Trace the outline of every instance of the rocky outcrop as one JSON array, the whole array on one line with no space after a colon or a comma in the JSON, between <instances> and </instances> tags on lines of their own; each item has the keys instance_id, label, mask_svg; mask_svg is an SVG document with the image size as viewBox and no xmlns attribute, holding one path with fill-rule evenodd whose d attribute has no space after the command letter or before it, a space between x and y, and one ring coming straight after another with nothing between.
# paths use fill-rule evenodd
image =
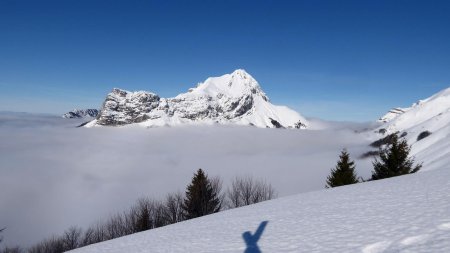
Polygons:
<instances>
[{"instance_id":1,"label":"rocky outcrop","mask_svg":"<svg viewBox=\"0 0 450 253\"><path fill-rule=\"evenodd\" d=\"M106 126L116 126L137 123L148 127L169 125L190 124L228 124L251 125L259 127L282 128L307 128L307 121L296 112L284 106L276 106L270 103L268 98L253 77L243 70L237 70L232 73L218 77L208 78L205 82L198 84L196 88L192 88L186 93L181 94L173 98L161 98L154 93L142 91L131 92L115 88L112 92L107 95L100 112L96 120L87 125L88 127L97 125Z\"/></svg>"},{"instance_id":2,"label":"rocky outcrop","mask_svg":"<svg viewBox=\"0 0 450 253\"><path fill-rule=\"evenodd\" d=\"M68 118L66 119L73 118L83 118L90 117L94 118L98 116L99 110L95 109L75 109L62 115L63 118Z\"/></svg>"},{"instance_id":3,"label":"rocky outcrop","mask_svg":"<svg viewBox=\"0 0 450 253\"><path fill-rule=\"evenodd\" d=\"M119 89L113 89L113 91L106 97L101 110L97 118L97 124L102 125L121 125L142 122L149 119L148 113L159 106L160 97L158 95L148 92L141 91L137 92L130 92Z\"/></svg>"}]
</instances>

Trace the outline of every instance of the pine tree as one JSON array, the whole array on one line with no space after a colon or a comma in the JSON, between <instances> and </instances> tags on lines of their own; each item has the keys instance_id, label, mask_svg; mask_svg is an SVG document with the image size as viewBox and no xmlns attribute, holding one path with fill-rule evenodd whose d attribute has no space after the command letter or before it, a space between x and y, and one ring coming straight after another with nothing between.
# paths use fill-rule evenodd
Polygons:
<instances>
[{"instance_id":1,"label":"pine tree","mask_svg":"<svg viewBox=\"0 0 450 253\"><path fill-rule=\"evenodd\" d=\"M372 173L372 180L376 180L386 178L407 174L414 173L420 170L422 164L418 164L414 166L414 159L409 157L409 153L411 148L405 139L398 140L400 139L397 135L393 135L391 142L384 148L380 148L380 160L376 159L373 163L374 170Z\"/></svg>"},{"instance_id":2,"label":"pine tree","mask_svg":"<svg viewBox=\"0 0 450 253\"><path fill-rule=\"evenodd\" d=\"M211 182L205 174L201 168L194 175L191 184L187 186L186 196L184 200L183 207L184 214L186 219L190 219L214 213L219 212L221 207L221 202L219 198L218 194L213 188Z\"/></svg>"},{"instance_id":3,"label":"pine tree","mask_svg":"<svg viewBox=\"0 0 450 253\"><path fill-rule=\"evenodd\" d=\"M327 177L327 183L326 187L328 188L351 184L358 183L357 174L356 176L354 161L350 161L350 155L344 148L341 152L339 159L335 168L331 170L331 175Z\"/></svg>"}]
</instances>

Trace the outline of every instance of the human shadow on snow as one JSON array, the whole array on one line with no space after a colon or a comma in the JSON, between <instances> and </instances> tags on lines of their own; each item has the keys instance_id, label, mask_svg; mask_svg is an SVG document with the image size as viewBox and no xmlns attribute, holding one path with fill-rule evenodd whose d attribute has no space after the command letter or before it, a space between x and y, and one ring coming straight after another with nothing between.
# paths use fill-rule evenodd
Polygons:
<instances>
[{"instance_id":1,"label":"human shadow on snow","mask_svg":"<svg viewBox=\"0 0 450 253\"><path fill-rule=\"evenodd\" d=\"M263 221L263 223L262 221L254 234L253 234L249 231L244 232L242 235L247 247L244 253L261 253L261 251L258 246L257 243L261 236L268 222L269 221Z\"/></svg>"}]
</instances>

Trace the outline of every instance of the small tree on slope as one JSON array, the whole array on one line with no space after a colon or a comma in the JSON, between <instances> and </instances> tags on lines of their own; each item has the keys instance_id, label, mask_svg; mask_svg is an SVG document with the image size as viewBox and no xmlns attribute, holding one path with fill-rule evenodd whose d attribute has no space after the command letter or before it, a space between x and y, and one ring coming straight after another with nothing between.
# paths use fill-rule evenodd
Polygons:
<instances>
[{"instance_id":1,"label":"small tree on slope","mask_svg":"<svg viewBox=\"0 0 450 253\"><path fill-rule=\"evenodd\" d=\"M409 153L411 148L405 139L398 140L400 139L397 135L393 135L392 142L384 148L380 148L380 160L376 159L373 163L374 170L372 173L372 180L376 180L386 178L407 174L414 173L420 170L422 164L418 164L414 166L414 159L409 157Z\"/></svg>"},{"instance_id":2,"label":"small tree on slope","mask_svg":"<svg viewBox=\"0 0 450 253\"><path fill-rule=\"evenodd\" d=\"M331 170L331 174L327 178L327 183L326 187L329 188L341 186L345 185L358 183L357 176L355 172L355 166L354 161L351 161L349 154L345 149L340 152L339 160L335 168Z\"/></svg>"},{"instance_id":3,"label":"small tree on slope","mask_svg":"<svg viewBox=\"0 0 450 253\"><path fill-rule=\"evenodd\" d=\"M213 188L211 182L205 174L201 168L194 175L191 184L187 186L186 196L184 200L183 207L184 214L186 219L190 219L195 218L214 213L219 212L221 207L221 203L217 192Z\"/></svg>"}]
</instances>

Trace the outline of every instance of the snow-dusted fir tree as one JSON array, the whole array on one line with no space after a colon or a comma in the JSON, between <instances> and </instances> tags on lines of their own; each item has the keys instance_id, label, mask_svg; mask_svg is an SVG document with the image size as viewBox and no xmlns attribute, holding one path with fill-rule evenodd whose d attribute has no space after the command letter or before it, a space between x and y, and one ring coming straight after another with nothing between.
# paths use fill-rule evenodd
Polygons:
<instances>
[{"instance_id":1,"label":"snow-dusted fir tree","mask_svg":"<svg viewBox=\"0 0 450 253\"><path fill-rule=\"evenodd\" d=\"M400 139L395 133L392 138L390 143L384 148L380 148L380 160L376 159L373 163L374 170L372 173L372 180L375 180L413 173L419 171L422 165L420 164L414 165L414 159L409 157L409 155L411 148L405 139L398 140Z\"/></svg>"},{"instance_id":2,"label":"snow-dusted fir tree","mask_svg":"<svg viewBox=\"0 0 450 253\"><path fill-rule=\"evenodd\" d=\"M190 219L195 218L214 213L219 212L221 207L221 202L217 193L214 189L212 184L202 169L199 169L195 174L190 185L187 186L186 196L183 205L184 214L186 219Z\"/></svg>"},{"instance_id":3,"label":"snow-dusted fir tree","mask_svg":"<svg viewBox=\"0 0 450 253\"><path fill-rule=\"evenodd\" d=\"M350 161L350 156L346 149L342 150L337 164L334 169L331 169L331 174L327 178L327 183L326 187L328 188L351 184L358 183L357 176L355 172L355 166L354 161Z\"/></svg>"}]
</instances>

